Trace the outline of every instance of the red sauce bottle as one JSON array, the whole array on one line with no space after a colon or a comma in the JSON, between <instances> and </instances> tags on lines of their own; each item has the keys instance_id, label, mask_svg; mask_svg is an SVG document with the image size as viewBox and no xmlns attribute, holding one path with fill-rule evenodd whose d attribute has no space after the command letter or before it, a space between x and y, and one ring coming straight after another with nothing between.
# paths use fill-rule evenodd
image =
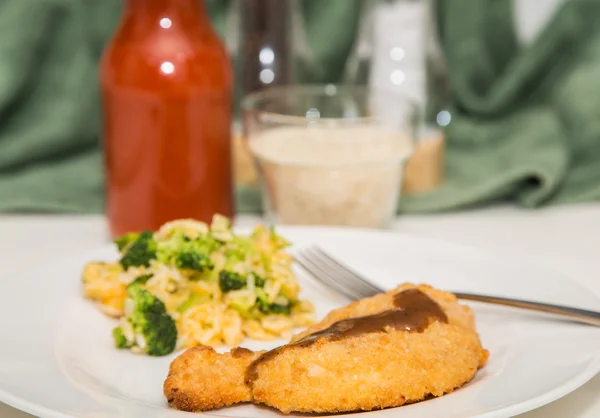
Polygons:
<instances>
[{"instance_id":1,"label":"red sauce bottle","mask_svg":"<svg viewBox=\"0 0 600 418\"><path fill-rule=\"evenodd\" d=\"M215 213L233 217L233 190L231 170L232 70L225 48L212 26L202 0L126 0L126 6L118 29L103 53L100 69L100 81L103 101L105 166L107 175L107 213L112 237L131 231L156 230L163 222L187 217L208 222Z\"/></svg>"}]
</instances>

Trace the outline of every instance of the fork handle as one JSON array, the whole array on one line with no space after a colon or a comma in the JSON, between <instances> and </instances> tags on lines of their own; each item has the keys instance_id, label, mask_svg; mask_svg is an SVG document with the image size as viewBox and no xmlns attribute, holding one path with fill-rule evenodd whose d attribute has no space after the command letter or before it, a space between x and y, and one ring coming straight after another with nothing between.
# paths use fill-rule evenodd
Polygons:
<instances>
[{"instance_id":1,"label":"fork handle","mask_svg":"<svg viewBox=\"0 0 600 418\"><path fill-rule=\"evenodd\" d=\"M591 325L600 326L600 312L592 311L576 308L559 306L555 305L538 302L525 301L517 299L499 297L495 296L480 295L458 292L452 292L457 298L467 300L502 305L548 313L563 316L579 322L587 323Z\"/></svg>"}]
</instances>

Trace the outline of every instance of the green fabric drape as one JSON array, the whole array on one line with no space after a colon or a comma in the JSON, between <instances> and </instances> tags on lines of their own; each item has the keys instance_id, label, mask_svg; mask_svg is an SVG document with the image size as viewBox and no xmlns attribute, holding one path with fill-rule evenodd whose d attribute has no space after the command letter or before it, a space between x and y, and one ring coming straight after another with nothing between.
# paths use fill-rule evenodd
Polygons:
<instances>
[{"instance_id":1,"label":"green fabric drape","mask_svg":"<svg viewBox=\"0 0 600 418\"><path fill-rule=\"evenodd\" d=\"M600 112L600 85L597 81L600 70L600 33L596 23L600 15L600 3L595 0L572 0L565 3L531 46L519 48L511 22L513 14L510 1L476 0L441 0L439 23L452 86L451 123L448 128L447 180L442 188L434 193L405 200L402 204L407 211L430 211L449 210L500 199L512 199L525 207L596 200L600 197L600 132L597 125Z\"/></svg>"},{"instance_id":2,"label":"green fabric drape","mask_svg":"<svg viewBox=\"0 0 600 418\"><path fill-rule=\"evenodd\" d=\"M513 12L510 0L437 0L439 26L450 75L452 99L448 105L453 117L447 131L446 182L434 193L402 199L400 209L407 212L426 212L455 209L505 199L512 200L525 207L593 200L600 198L600 66L600 31L594 23L600 18L600 2L596 0L571 0L565 3L533 45L520 47L513 26ZM119 18L122 0L3 0L0 4L0 211L89 213L103 211L103 178L100 143L100 114L97 83L97 63L103 47L111 35ZM359 22L360 0L304 0L302 5L306 20L308 44L318 81L335 82L340 78ZM232 0L206 0L215 26L222 35L226 32L227 14ZM238 208L243 211L261 210L257 190L238 190Z\"/></svg>"}]
</instances>

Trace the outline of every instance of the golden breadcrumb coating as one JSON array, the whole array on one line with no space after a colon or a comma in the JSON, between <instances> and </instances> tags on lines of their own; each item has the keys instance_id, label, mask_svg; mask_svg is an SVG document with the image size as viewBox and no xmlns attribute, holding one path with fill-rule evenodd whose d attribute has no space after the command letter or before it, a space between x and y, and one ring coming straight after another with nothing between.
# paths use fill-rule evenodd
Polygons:
<instances>
[{"instance_id":1,"label":"golden breadcrumb coating","mask_svg":"<svg viewBox=\"0 0 600 418\"><path fill-rule=\"evenodd\" d=\"M476 330L473 312L469 307L460 305L454 295L424 285L416 286L404 284L391 291L351 303L345 307L331 311L322 321L294 337L291 343L279 349L275 355L263 355L245 350L239 355L235 351L221 355L206 347L189 350L173 362L165 386L165 394L171 406L188 411L198 411L216 408L240 402L252 402L268 405L285 413L296 412L332 413L387 408L419 401L431 396L441 396L458 388L471 380L479 368L487 364L488 352L482 346ZM309 344L293 344L308 335L327 328L337 321L380 313L394 308L394 294L413 288L425 293L443 309L448 322L433 321L422 333L388 328L380 332L367 333L336 339L321 338Z\"/></svg>"},{"instance_id":2,"label":"golden breadcrumb coating","mask_svg":"<svg viewBox=\"0 0 600 418\"><path fill-rule=\"evenodd\" d=\"M184 411L196 411L214 409L238 403L251 401L252 397L250 389L245 383L245 372L249 365L260 356L261 352L255 352L242 348L236 348L226 354L219 354L211 347L199 346L187 350L171 363L168 377L164 383L164 393L170 405Z\"/></svg>"}]
</instances>

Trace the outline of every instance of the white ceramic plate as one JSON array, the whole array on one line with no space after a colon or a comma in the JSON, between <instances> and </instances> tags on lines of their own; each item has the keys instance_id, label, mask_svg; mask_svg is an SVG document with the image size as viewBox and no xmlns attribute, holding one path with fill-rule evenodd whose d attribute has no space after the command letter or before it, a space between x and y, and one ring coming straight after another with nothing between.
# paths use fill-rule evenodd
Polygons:
<instances>
[{"instance_id":1,"label":"white ceramic plate","mask_svg":"<svg viewBox=\"0 0 600 418\"><path fill-rule=\"evenodd\" d=\"M115 417L174 418L192 415L168 409L162 393L162 385L170 362L175 355L163 358L149 358L114 349L111 336L114 321L105 317L80 295L80 273L86 261L114 259L117 253L108 247L67 259L24 275L0 280L0 329L2 333L0 348L0 401L41 417L63 417L110 418ZM569 393L593 377L600 369L600 329L560 321L532 313L474 304L478 326L485 347L491 351L490 362L468 385L449 395L404 407L365 413L376 417L427 418L508 417L534 409ZM568 304L591 309L600 306L599 300L586 289L558 274L513 260L500 258L456 245L392 233L342 229L280 228L280 232L297 245L318 244L386 288L391 288L402 282L427 283L443 289L478 292ZM319 316L347 301L303 276L303 295L315 301ZM270 409L243 405L207 413L213 415L253 417L280 415ZM247 343L248 348L269 348L281 342L269 344Z\"/></svg>"}]
</instances>

